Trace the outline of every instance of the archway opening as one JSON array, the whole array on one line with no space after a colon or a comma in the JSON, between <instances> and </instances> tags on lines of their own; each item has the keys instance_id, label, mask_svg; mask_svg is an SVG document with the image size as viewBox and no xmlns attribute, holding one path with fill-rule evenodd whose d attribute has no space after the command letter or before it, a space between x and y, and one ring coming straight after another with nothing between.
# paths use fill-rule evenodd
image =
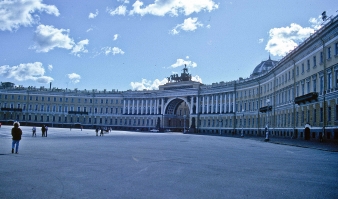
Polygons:
<instances>
[{"instance_id":1,"label":"archway opening","mask_svg":"<svg viewBox=\"0 0 338 199\"><path fill-rule=\"evenodd\" d=\"M190 113L188 104L182 99L178 98L171 100L167 106L166 107L163 117L163 126L164 130L169 131L169 130L175 132L184 132L184 128L186 129L185 130L189 129L190 119Z\"/></svg>"}]
</instances>

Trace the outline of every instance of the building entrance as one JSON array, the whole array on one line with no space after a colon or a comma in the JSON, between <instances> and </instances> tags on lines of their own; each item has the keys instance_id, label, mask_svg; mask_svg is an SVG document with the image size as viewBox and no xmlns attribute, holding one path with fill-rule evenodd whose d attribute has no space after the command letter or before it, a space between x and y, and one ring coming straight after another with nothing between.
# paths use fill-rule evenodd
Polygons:
<instances>
[{"instance_id":1,"label":"building entrance","mask_svg":"<svg viewBox=\"0 0 338 199\"><path fill-rule=\"evenodd\" d=\"M185 99L181 98L175 98L177 99L172 99L167 105L164 112L163 118L163 122L162 126L164 130L170 131L183 132L183 128L188 129L189 127L190 121L190 117L189 106Z\"/></svg>"}]
</instances>

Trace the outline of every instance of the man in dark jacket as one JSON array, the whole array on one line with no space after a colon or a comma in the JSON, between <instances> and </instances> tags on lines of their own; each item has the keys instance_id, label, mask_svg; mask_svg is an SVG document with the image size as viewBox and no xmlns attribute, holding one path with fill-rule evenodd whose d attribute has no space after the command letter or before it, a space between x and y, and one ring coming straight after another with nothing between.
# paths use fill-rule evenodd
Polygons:
<instances>
[{"instance_id":1,"label":"man in dark jacket","mask_svg":"<svg viewBox=\"0 0 338 199\"><path fill-rule=\"evenodd\" d=\"M22 131L19 127L19 123L17 122L15 122L11 132L12 136L12 153L14 153L14 146L16 150L15 151L16 155L18 153L19 143L21 139Z\"/></svg>"}]
</instances>

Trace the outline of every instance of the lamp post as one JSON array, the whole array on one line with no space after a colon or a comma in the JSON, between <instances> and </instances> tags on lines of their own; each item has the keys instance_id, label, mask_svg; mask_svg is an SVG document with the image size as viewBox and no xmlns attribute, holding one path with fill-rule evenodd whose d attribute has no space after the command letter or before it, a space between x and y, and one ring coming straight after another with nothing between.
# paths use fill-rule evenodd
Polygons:
<instances>
[{"instance_id":1,"label":"lamp post","mask_svg":"<svg viewBox=\"0 0 338 199\"><path fill-rule=\"evenodd\" d=\"M244 108L242 111L242 122L241 120L242 126L241 133L241 137L244 137L244 131L243 133L244 123Z\"/></svg>"},{"instance_id":2,"label":"lamp post","mask_svg":"<svg viewBox=\"0 0 338 199\"><path fill-rule=\"evenodd\" d=\"M186 115L183 115L184 121L184 126L183 133L185 133L185 128L186 124L185 123L186 119Z\"/></svg>"},{"instance_id":3,"label":"lamp post","mask_svg":"<svg viewBox=\"0 0 338 199\"><path fill-rule=\"evenodd\" d=\"M268 115L270 108L269 104L270 106L270 99L268 99L266 100L267 106L267 112L266 125L265 129L266 133L265 141L269 141L269 113Z\"/></svg>"}]
</instances>

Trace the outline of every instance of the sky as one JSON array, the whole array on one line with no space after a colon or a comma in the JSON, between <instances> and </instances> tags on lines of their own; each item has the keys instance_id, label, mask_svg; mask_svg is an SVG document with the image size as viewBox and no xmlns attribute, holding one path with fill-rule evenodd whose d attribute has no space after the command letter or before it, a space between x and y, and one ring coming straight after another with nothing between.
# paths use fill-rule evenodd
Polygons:
<instances>
[{"instance_id":1,"label":"sky","mask_svg":"<svg viewBox=\"0 0 338 199\"><path fill-rule=\"evenodd\" d=\"M173 74L180 74L186 64L193 80L206 84L249 77L253 70L260 62L268 59L279 60L317 30L322 24L321 14L325 10L328 17L338 15L338 0L286 0L282 1L260 0L235 0L231 1L219 0L75 0L0 0L0 82L11 82L25 87L32 86L49 88L51 81L54 88L113 90L125 91L129 90L158 89L158 86L168 82L167 77Z\"/></svg>"}]
</instances>

